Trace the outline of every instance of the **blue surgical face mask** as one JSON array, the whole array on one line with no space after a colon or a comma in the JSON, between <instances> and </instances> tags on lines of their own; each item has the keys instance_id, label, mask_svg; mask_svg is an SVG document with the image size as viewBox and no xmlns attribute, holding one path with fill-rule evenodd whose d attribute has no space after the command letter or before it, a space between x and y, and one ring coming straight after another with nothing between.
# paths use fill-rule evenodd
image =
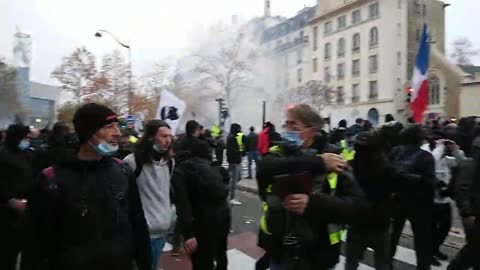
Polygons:
<instances>
[{"instance_id":1,"label":"blue surgical face mask","mask_svg":"<svg viewBox=\"0 0 480 270\"><path fill-rule=\"evenodd\" d=\"M22 151L23 151L29 148L30 146L30 141L26 140L23 140L19 143L18 148Z\"/></svg>"},{"instance_id":2,"label":"blue surgical face mask","mask_svg":"<svg viewBox=\"0 0 480 270\"><path fill-rule=\"evenodd\" d=\"M282 135L283 140L286 141L289 145L300 148L303 145L304 141L305 140L301 139L300 134L302 132L296 131L285 131Z\"/></svg>"},{"instance_id":3,"label":"blue surgical face mask","mask_svg":"<svg viewBox=\"0 0 480 270\"><path fill-rule=\"evenodd\" d=\"M96 152L99 156L111 156L115 154L118 150L119 146L110 144L107 142L103 140L100 140L100 143L97 145L92 145Z\"/></svg>"}]
</instances>

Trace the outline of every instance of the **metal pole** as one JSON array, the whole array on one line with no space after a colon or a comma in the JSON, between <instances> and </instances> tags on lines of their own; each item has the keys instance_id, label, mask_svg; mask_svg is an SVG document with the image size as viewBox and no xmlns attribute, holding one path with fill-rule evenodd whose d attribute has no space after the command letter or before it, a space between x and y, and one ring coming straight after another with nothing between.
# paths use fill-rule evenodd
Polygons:
<instances>
[{"instance_id":1,"label":"metal pole","mask_svg":"<svg viewBox=\"0 0 480 270\"><path fill-rule=\"evenodd\" d=\"M262 128L263 126L266 122L266 101L263 101L262 108Z\"/></svg>"},{"instance_id":2,"label":"metal pole","mask_svg":"<svg viewBox=\"0 0 480 270\"><path fill-rule=\"evenodd\" d=\"M132 101L133 97L132 80L132 75L133 71L132 66L132 60L131 47L131 43L129 40L129 46L127 47L128 51L129 71L129 80L128 105L128 109L129 115L132 115Z\"/></svg>"}]
</instances>

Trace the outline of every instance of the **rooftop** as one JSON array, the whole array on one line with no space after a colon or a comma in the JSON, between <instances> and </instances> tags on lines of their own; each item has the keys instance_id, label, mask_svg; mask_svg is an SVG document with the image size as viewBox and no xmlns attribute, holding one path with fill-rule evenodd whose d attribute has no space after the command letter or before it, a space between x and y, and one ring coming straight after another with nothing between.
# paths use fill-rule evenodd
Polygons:
<instances>
[{"instance_id":1,"label":"rooftop","mask_svg":"<svg viewBox=\"0 0 480 270\"><path fill-rule=\"evenodd\" d=\"M276 39L301 29L308 25L309 22L315 15L316 6L312 7L306 7L300 11L297 15L287 20L272 27L266 29L263 34L262 42L264 43L269 42Z\"/></svg>"},{"instance_id":2,"label":"rooftop","mask_svg":"<svg viewBox=\"0 0 480 270\"><path fill-rule=\"evenodd\" d=\"M61 90L60 88L55 86L34 82L30 81L30 97L34 98L50 100L56 101L58 100L60 96Z\"/></svg>"}]
</instances>

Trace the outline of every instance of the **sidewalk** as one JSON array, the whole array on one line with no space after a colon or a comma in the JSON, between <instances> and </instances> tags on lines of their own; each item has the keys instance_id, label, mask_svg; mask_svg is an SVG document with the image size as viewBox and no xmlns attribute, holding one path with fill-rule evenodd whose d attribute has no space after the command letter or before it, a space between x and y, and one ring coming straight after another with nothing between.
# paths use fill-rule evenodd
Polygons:
<instances>
[{"instance_id":1,"label":"sidewalk","mask_svg":"<svg viewBox=\"0 0 480 270\"><path fill-rule=\"evenodd\" d=\"M452 227L448 236L444 244L450 247L455 248L461 248L465 243L465 235L463 229L464 228ZM237 183L237 189L242 191L251 193L258 194L258 188L256 179L243 179ZM403 231L403 236L408 237L413 237L413 232L411 226L411 224L407 221L406 225Z\"/></svg>"}]
</instances>

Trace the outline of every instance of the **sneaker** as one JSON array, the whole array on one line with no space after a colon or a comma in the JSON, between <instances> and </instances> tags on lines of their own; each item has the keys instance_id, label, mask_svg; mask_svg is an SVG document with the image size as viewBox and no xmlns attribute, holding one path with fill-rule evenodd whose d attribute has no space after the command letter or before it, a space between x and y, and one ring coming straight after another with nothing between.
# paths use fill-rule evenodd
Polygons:
<instances>
[{"instance_id":1,"label":"sneaker","mask_svg":"<svg viewBox=\"0 0 480 270\"><path fill-rule=\"evenodd\" d=\"M230 200L230 204L233 205L240 206L244 204L239 201L235 199L231 199L233 200Z\"/></svg>"},{"instance_id":2,"label":"sneaker","mask_svg":"<svg viewBox=\"0 0 480 270\"><path fill-rule=\"evenodd\" d=\"M440 260L445 261L449 260L448 259L448 255L445 254L439 251L438 251L434 253L434 256Z\"/></svg>"},{"instance_id":3,"label":"sneaker","mask_svg":"<svg viewBox=\"0 0 480 270\"><path fill-rule=\"evenodd\" d=\"M441 262L435 257L432 257L431 264L431 265L439 267L440 266L442 266Z\"/></svg>"},{"instance_id":4,"label":"sneaker","mask_svg":"<svg viewBox=\"0 0 480 270\"><path fill-rule=\"evenodd\" d=\"M168 252L172 250L173 248L173 247L170 243L166 242L162 251L164 252Z\"/></svg>"}]
</instances>

